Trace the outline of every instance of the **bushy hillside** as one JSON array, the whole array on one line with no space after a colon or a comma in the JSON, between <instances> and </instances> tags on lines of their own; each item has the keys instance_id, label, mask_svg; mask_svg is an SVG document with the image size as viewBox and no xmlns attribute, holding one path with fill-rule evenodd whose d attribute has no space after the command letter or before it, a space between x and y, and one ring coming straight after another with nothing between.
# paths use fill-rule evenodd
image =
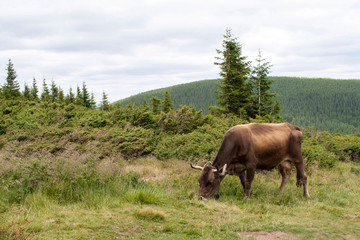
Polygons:
<instances>
[{"instance_id":1,"label":"bushy hillside","mask_svg":"<svg viewBox=\"0 0 360 240\"><path fill-rule=\"evenodd\" d=\"M282 107L281 115L285 120L307 128L315 127L319 129L332 132L353 133L360 133L360 80L344 80L282 77L271 77L274 82L272 85L271 91L278 94L278 98ZM145 92L116 102L124 106L132 102L139 106L145 100L149 101L152 96L162 99L165 90L168 90L171 95L175 106L192 104L197 109L207 113L209 106L216 105L216 100L217 80L204 80L185 84L177 85L172 87Z\"/></svg>"}]
</instances>

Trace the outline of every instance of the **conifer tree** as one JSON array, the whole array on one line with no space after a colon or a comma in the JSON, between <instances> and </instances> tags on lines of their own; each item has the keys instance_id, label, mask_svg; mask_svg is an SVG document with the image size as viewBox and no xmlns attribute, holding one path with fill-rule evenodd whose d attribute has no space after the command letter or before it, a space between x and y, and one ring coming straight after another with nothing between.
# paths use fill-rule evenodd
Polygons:
<instances>
[{"instance_id":1,"label":"conifer tree","mask_svg":"<svg viewBox=\"0 0 360 240\"><path fill-rule=\"evenodd\" d=\"M46 102L49 101L50 101L50 92L48 87L46 83L46 79L44 77L43 82L43 91L41 95L41 100Z\"/></svg>"},{"instance_id":2,"label":"conifer tree","mask_svg":"<svg viewBox=\"0 0 360 240\"><path fill-rule=\"evenodd\" d=\"M58 100L56 100L60 103L65 103L65 97L63 89L59 86L58 89Z\"/></svg>"},{"instance_id":3,"label":"conifer tree","mask_svg":"<svg viewBox=\"0 0 360 240\"><path fill-rule=\"evenodd\" d=\"M11 59L9 59L9 61L7 69L7 76L5 84L2 89L4 97L8 99L15 99L21 96L20 87L20 86L16 79L17 77L16 71L15 71L13 63L12 64Z\"/></svg>"},{"instance_id":4,"label":"conifer tree","mask_svg":"<svg viewBox=\"0 0 360 240\"><path fill-rule=\"evenodd\" d=\"M95 109L96 107L96 103L94 94L92 91L90 101L90 107L91 109Z\"/></svg>"},{"instance_id":5,"label":"conifer tree","mask_svg":"<svg viewBox=\"0 0 360 240\"><path fill-rule=\"evenodd\" d=\"M233 113L237 115L247 115L253 111L251 101L251 86L249 82L250 66L250 62L245 59L248 57L242 56L242 45L233 37L230 29L227 29L224 38L222 46L223 50L217 50L217 53L221 56L215 58L220 61L214 64L220 66L221 72L219 82L220 80L218 95L218 104L223 107L226 112Z\"/></svg>"},{"instance_id":6,"label":"conifer tree","mask_svg":"<svg viewBox=\"0 0 360 240\"><path fill-rule=\"evenodd\" d=\"M33 78L33 82L32 87L30 90L31 95L33 100L36 100L34 101L38 100L38 93L39 91L37 85L36 80L37 79Z\"/></svg>"},{"instance_id":7,"label":"conifer tree","mask_svg":"<svg viewBox=\"0 0 360 240\"><path fill-rule=\"evenodd\" d=\"M91 108L90 97L89 93L86 86L85 82L83 82L82 91L82 100L83 106L88 107L86 108Z\"/></svg>"},{"instance_id":8,"label":"conifer tree","mask_svg":"<svg viewBox=\"0 0 360 240\"><path fill-rule=\"evenodd\" d=\"M149 110L149 107L147 102L145 98L143 101L142 107L143 106L145 110Z\"/></svg>"},{"instance_id":9,"label":"conifer tree","mask_svg":"<svg viewBox=\"0 0 360 240\"><path fill-rule=\"evenodd\" d=\"M252 79L253 88L257 111L258 116L273 115L278 115L280 110L279 104L280 103L272 99L278 95L273 93L268 92L270 91L271 83L274 82L267 77L269 73L272 66L266 59L262 58L261 51L259 50L258 58L256 60L256 64L253 68L252 75L251 79Z\"/></svg>"},{"instance_id":10,"label":"conifer tree","mask_svg":"<svg viewBox=\"0 0 360 240\"><path fill-rule=\"evenodd\" d=\"M166 113L171 112L169 111L173 110L173 104L172 102L170 93L166 90L164 93L164 100L162 104L162 111Z\"/></svg>"},{"instance_id":11,"label":"conifer tree","mask_svg":"<svg viewBox=\"0 0 360 240\"><path fill-rule=\"evenodd\" d=\"M159 107L161 100L159 98L153 97L151 98L152 112L155 114L159 114Z\"/></svg>"},{"instance_id":12,"label":"conifer tree","mask_svg":"<svg viewBox=\"0 0 360 240\"><path fill-rule=\"evenodd\" d=\"M25 83L23 94L24 99L29 101L33 99L32 98L30 87Z\"/></svg>"},{"instance_id":13,"label":"conifer tree","mask_svg":"<svg viewBox=\"0 0 360 240\"><path fill-rule=\"evenodd\" d=\"M59 89L56 85L53 79L51 84L50 91L51 89L50 97L50 101L53 102L57 102L59 97Z\"/></svg>"},{"instance_id":14,"label":"conifer tree","mask_svg":"<svg viewBox=\"0 0 360 240\"><path fill-rule=\"evenodd\" d=\"M74 104L75 102L75 96L73 92L72 93L72 89L70 86L69 93L65 98L66 104Z\"/></svg>"},{"instance_id":15,"label":"conifer tree","mask_svg":"<svg viewBox=\"0 0 360 240\"><path fill-rule=\"evenodd\" d=\"M103 91L101 105L101 110L104 111L109 111L110 109L110 105L109 103L107 94Z\"/></svg>"},{"instance_id":16,"label":"conifer tree","mask_svg":"<svg viewBox=\"0 0 360 240\"><path fill-rule=\"evenodd\" d=\"M76 94L75 103L77 105L84 106L83 97L81 90L79 86L77 86L77 90Z\"/></svg>"}]
</instances>

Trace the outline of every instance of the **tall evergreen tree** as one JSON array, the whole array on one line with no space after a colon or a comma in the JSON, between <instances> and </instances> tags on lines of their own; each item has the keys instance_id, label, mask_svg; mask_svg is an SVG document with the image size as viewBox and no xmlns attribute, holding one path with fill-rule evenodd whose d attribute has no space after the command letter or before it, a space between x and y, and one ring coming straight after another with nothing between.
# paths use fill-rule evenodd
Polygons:
<instances>
[{"instance_id":1,"label":"tall evergreen tree","mask_svg":"<svg viewBox=\"0 0 360 240\"><path fill-rule=\"evenodd\" d=\"M253 68L252 75L251 79L252 79L253 88L254 92L254 96L257 108L257 113L259 116L272 115L278 115L280 110L279 103L273 99L277 94L272 93L268 92L270 91L271 83L274 82L267 77L269 73L272 66L266 59L262 58L261 51L259 50L258 58L256 60L256 64Z\"/></svg>"},{"instance_id":2,"label":"tall evergreen tree","mask_svg":"<svg viewBox=\"0 0 360 240\"><path fill-rule=\"evenodd\" d=\"M30 90L31 95L33 100L35 101L38 100L38 93L39 91L37 85L36 80L37 79L33 78L33 82L32 87Z\"/></svg>"},{"instance_id":3,"label":"tall evergreen tree","mask_svg":"<svg viewBox=\"0 0 360 240\"><path fill-rule=\"evenodd\" d=\"M41 100L44 101L48 101L46 102L50 101L50 92L46 82L46 80L44 77L43 82L43 90L41 96Z\"/></svg>"},{"instance_id":4,"label":"tall evergreen tree","mask_svg":"<svg viewBox=\"0 0 360 240\"><path fill-rule=\"evenodd\" d=\"M21 96L20 87L20 86L17 80L16 81L17 76L13 63L12 64L11 59L9 59L9 61L7 69L7 76L5 84L2 89L4 97L8 99L13 99L17 98Z\"/></svg>"},{"instance_id":5,"label":"tall evergreen tree","mask_svg":"<svg viewBox=\"0 0 360 240\"><path fill-rule=\"evenodd\" d=\"M101 105L101 110L104 111L109 111L110 109L110 105L109 103L107 94L103 91Z\"/></svg>"},{"instance_id":6,"label":"tall evergreen tree","mask_svg":"<svg viewBox=\"0 0 360 240\"><path fill-rule=\"evenodd\" d=\"M162 111L166 113L171 112L169 111L173 110L173 102L172 102L170 93L166 90L164 93L164 100L162 104Z\"/></svg>"},{"instance_id":7,"label":"tall evergreen tree","mask_svg":"<svg viewBox=\"0 0 360 240\"><path fill-rule=\"evenodd\" d=\"M79 86L77 86L77 90L76 94L75 103L77 105L84 106L83 97L81 90Z\"/></svg>"},{"instance_id":8,"label":"tall evergreen tree","mask_svg":"<svg viewBox=\"0 0 360 240\"><path fill-rule=\"evenodd\" d=\"M90 107L91 109L95 109L96 107L96 103L94 94L92 91L90 101Z\"/></svg>"},{"instance_id":9,"label":"tall evergreen tree","mask_svg":"<svg viewBox=\"0 0 360 240\"><path fill-rule=\"evenodd\" d=\"M70 86L69 93L65 98L66 104L74 104L75 102L75 96L73 92L72 93L72 89Z\"/></svg>"},{"instance_id":10,"label":"tall evergreen tree","mask_svg":"<svg viewBox=\"0 0 360 240\"><path fill-rule=\"evenodd\" d=\"M155 114L159 114L159 107L161 100L159 98L153 97L151 98L152 112Z\"/></svg>"},{"instance_id":11,"label":"tall evergreen tree","mask_svg":"<svg viewBox=\"0 0 360 240\"><path fill-rule=\"evenodd\" d=\"M51 89L50 97L50 101L53 102L57 102L59 97L59 89L55 83L53 79L51 84L50 91Z\"/></svg>"},{"instance_id":12,"label":"tall evergreen tree","mask_svg":"<svg viewBox=\"0 0 360 240\"><path fill-rule=\"evenodd\" d=\"M83 106L88 107L86 108L91 108L90 97L90 95L87 89L85 82L83 82L82 89L82 98Z\"/></svg>"},{"instance_id":13,"label":"tall evergreen tree","mask_svg":"<svg viewBox=\"0 0 360 240\"><path fill-rule=\"evenodd\" d=\"M29 101L33 99L32 98L30 87L25 83L23 94L24 99Z\"/></svg>"},{"instance_id":14,"label":"tall evergreen tree","mask_svg":"<svg viewBox=\"0 0 360 240\"><path fill-rule=\"evenodd\" d=\"M217 53L221 56L215 58L220 62L215 62L221 69L219 82L220 80L218 95L218 104L223 107L226 112L243 115L250 114L253 112L253 107L251 103L251 86L249 82L250 68L250 62L245 59L248 57L242 56L242 45L233 37L230 29L227 29L223 39L222 50L217 50Z\"/></svg>"},{"instance_id":15,"label":"tall evergreen tree","mask_svg":"<svg viewBox=\"0 0 360 240\"><path fill-rule=\"evenodd\" d=\"M58 100L56 100L60 103L65 103L65 97L63 89L59 86L58 89Z\"/></svg>"}]
</instances>

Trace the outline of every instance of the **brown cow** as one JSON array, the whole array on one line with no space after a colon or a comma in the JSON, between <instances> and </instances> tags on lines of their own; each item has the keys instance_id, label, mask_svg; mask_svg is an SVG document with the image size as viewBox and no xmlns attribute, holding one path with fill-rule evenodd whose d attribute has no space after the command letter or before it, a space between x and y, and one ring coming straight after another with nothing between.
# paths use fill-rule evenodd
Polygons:
<instances>
[{"instance_id":1,"label":"brown cow","mask_svg":"<svg viewBox=\"0 0 360 240\"><path fill-rule=\"evenodd\" d=\"M206 199L215 194L215 198L219 198L218 190L221 182L227 174L239 176L242 185L245 193L245 197L250 197L250 192L252 181L253 181L256 169L269 170L277 167L282 176L282 180L280 190L282 192L290 177L291 163L295 165L297 172L297 186L303 186L304 191L302 195L309 197L307 186L307 177L304 168L304 164L301 152L302 137L302 133L299 128L288 123L275 124L269 123L266 124L256 123L251 124L237 125L226 132L219 150L213 163L207 163L204 167L191 165L192 168L203 170L199 180L200 185L199 194L199 199Z\"/></svg>"}]
</instances>

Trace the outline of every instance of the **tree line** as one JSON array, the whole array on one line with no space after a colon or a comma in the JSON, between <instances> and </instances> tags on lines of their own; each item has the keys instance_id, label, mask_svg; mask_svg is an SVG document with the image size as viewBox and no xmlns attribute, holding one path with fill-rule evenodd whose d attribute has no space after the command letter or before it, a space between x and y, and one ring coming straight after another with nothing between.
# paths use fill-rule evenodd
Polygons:
<instances>
[{"instance_id":1,"label":"tree line","mask_svg":"<svg viewBox=\"0 0 360 240\"><path fill-rule=\"evenodd\" d=\"M8 100L20 100L40 102L46 102L64 104L68 105L71 104L77 105L92 109L95 109L97 106L94 95L94 92L90 94L88 90L85 82L83 82L82 86L77 86L75 93L70 86L69 92L65 94L63 89L59 86L52 79L50 86L48 84L45 78L43 79L42 86L42 92L40 92L37 82L35 78L33 78L32 84L30 87L26 82L23 91L20 90L20 85L17 79L17 74L14 68L14 64L12 62L10 58L7 67L7 76L5 82L3 86L0 85L0 98ZM103 90L102 100L100 104L100 110L109 110L110 106L107 95Z\"/></svg>"}]
</instances>

